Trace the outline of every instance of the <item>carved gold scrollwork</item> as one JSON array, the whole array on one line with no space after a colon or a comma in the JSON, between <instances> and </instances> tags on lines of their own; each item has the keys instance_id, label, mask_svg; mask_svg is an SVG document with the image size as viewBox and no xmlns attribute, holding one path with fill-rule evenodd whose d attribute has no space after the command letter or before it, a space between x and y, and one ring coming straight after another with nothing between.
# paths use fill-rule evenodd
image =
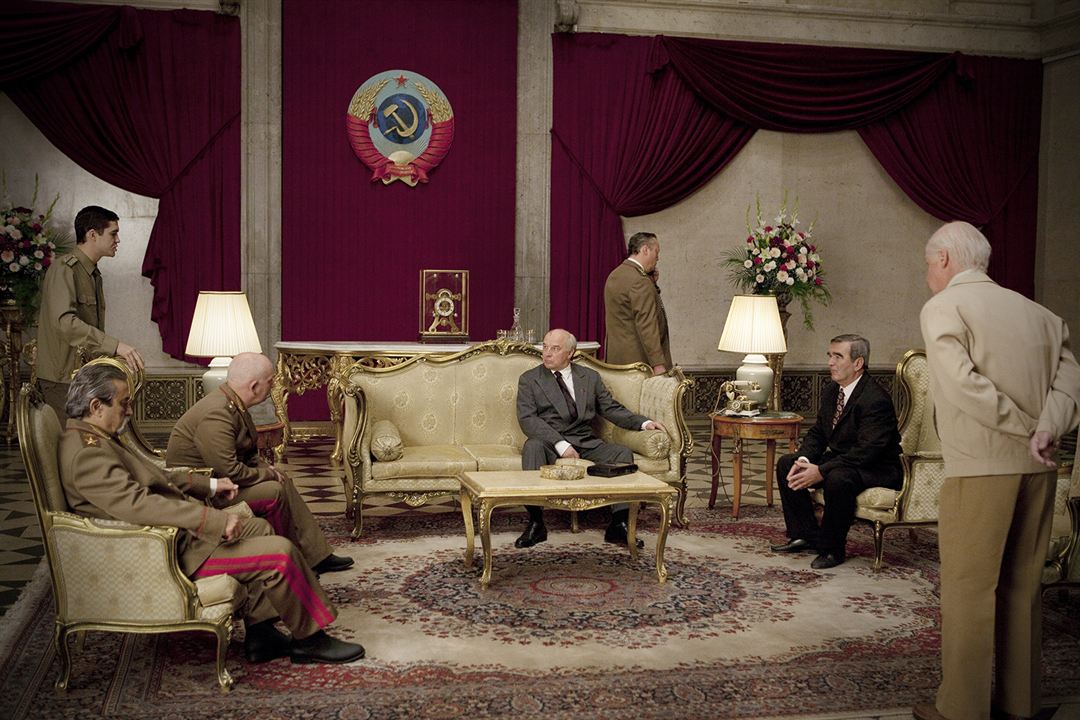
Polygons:
<instances>
[{"instance_id":1,"label":"carved gold scrollwork","mask_svg":"<svg viewBox=\"0 0 1080 720\"><path fill-rule=\"evenodd\" d=\"M433 499L456 495L455 491L446 490L442 491L437 491L417 493L389 492L384 494L397 500L401 500L411 507L419 507L426 504Z\"/></svg>"},{"instance_id":2,"label":"carved gold scrollwork","mask_svg":"<svg viewBox=\"0 0 1080 720\"><path fill-rule=\"evenodd\" d=\"M611 501L605 497L597 497L589 498L576 497L572 498L551 498L547 502L550 506L562 508L575 511L582 511L611 504Z\"/></svg>"}]
</instances>

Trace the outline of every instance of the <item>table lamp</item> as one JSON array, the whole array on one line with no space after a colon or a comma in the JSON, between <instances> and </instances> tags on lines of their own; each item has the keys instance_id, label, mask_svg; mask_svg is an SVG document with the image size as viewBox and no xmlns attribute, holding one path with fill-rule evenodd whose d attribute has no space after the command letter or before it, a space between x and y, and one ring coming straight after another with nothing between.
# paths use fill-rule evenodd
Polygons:
<instances>
[{"instance_id":1,"label":"table lamp","mask_svg":"<svg viewBox=\"0 0 1080 720\"><path fill-rule=\"evenodd\" d=\"M198 357L212 357L209 368L203 376L204 395L208 395L219 387L226 379L228 366L234 356L244 352L261 352L261 346L254 324L245 293L238 291L200 291L198 297L185 351L187 355Z\"/></svg>"},{"instance_id":2,"label":"table lamp","mask_svg":"<svg viewBox=\"0 0 1080 720\"><path fill-rule=\"evenodd\" d=\"M730 352L747 353L736 373L736 379L756 382L761 390L745 392L748 398L758 403L758 407L766 407L773 383L773 371L768 365L765 353L785 353L787 349L775 295L737 295L733 297L717 350Z\"/></svg>"}]
</instances>

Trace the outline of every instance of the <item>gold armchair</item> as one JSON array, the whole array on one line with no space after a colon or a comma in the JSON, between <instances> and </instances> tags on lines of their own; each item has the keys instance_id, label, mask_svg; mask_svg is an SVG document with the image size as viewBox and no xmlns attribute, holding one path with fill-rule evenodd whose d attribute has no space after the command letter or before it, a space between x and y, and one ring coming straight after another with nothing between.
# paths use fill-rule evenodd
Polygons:
<instances>
[{"instance_id":1,"label":"gold armchair","mask_svg":"<svg viewBox=\"0 0 1080 720\"><path fill-rule=\"evenodd\" d=\"M898 393L898 424L901 437L903 480L900 490L881 487L870 488L861 493L856 500L856 519L872 523L875 548L874 571L881 570L884 547L884 533L889 528L937 524L940 489L945 478L944 463L933 417L933 404L930 396L928 368L924 350L909 350L896 367L895 382ZM816 503L824 503L821 489L814 491Z\"/></svg>"},{"instance_id":2,"label":"gold armchair","mask_svg":"<svg viewBox=\"0 0 1080 720\"><path fill-rule=\"evenodd\" d=\"M214 633L217 639L216 676L221 691L229 691L233 681L224 663L233 628L232 616L246 601L246 590L232 577L223 575L191 582L180 569L177 554L178 528L139 526L117 521L84 518L69 512L59 475L57 455L61 429L53 409L45 404L30 384L24 385L15 411L21 452L32 491L50 569L56 614L54 641L61 663L56 689L67 690L71 668L68 633L92 630L135 633L154 633L199 630Z\"/></svg>"},{"instance_id":3,"label":"gold armchair","mask_svg":"<svg viewBox=\"0 0 1080 720\"><path fill-rule=\"evenodd\" d=\"M1080 586L1080 457L1075 457L1070 476L1059 475L1055 498L1051 533L1046 564L1043 571L1042 582L1044 586ZM1080 445L1080 431L1078 431L1078 445Z\"/></svg>"}]
</instances>

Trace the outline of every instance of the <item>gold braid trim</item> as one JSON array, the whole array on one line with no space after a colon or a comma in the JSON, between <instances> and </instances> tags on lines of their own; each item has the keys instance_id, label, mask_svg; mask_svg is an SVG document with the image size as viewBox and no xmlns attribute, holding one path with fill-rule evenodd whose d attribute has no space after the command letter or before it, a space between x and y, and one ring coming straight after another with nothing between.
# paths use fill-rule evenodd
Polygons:
<instances>
[{"instance_id":1,"label":"gold braid trim","mask_svg":"<svg viewBox=\"0 0 1080 720\"><path fill-rule=\"evenodd\" d=\"M442 122L452 117L452 112L449 104L443 96L436 92L430 91L422 84L414 81L414 85L425 101L428 106L429 113L433 122Z\"/></svg>"},{"instance_id":2,"label":"gold braid trim","mask_svg":"<svg viewBox=\"0 0 1080 720\"><path fill-rule=\"evenodd\" d=\"M388 83L390 79L383 79L377 83L362 90L349 105L349 114L360 119L365 121L369 118L374 106L374 99Z\"/></svg>"}]
</instances>

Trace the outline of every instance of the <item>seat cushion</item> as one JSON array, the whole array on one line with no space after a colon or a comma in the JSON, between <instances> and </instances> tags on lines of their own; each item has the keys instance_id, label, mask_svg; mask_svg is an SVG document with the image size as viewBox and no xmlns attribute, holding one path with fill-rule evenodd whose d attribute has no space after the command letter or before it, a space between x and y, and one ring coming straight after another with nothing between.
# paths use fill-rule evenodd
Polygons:
<instances>
[{"instance_id":1,"label":"seat cushion","mask_svg":"<svg viewBox=\"0 0 1080 720\"><path fill-rule=\"evenodd\" d=\"M510 445L494 444L468 444L463 447L476 461L478 471L502 471L521 470L521 449Z\"/></svg>"},{"instance_id":2,"label":"seat cushion","mask_svg":"<svg viewBox=\"0 0 1080 720\"><path fill-rule=\"evenodd\" d=\"M899 491L882 487L871 487L859 494L856 501L858 507L875 509L880 510L892 510Z\"/></svg>"},{"instance_id":3,"label":"seat cushion","mask_svg":"<svg viewBox=\"0 0 1080 720\"><path fill-rule=\"evenodd\" d=\"M371 469L372 479L377 481L395 478L440 478L447 477L454 478L466 471L474 471L478 469L476 459L464 449L453 445L431 445L427 446L405 446L400 459L388 462L373 462Z\"/></svg>"}]
</instances>

